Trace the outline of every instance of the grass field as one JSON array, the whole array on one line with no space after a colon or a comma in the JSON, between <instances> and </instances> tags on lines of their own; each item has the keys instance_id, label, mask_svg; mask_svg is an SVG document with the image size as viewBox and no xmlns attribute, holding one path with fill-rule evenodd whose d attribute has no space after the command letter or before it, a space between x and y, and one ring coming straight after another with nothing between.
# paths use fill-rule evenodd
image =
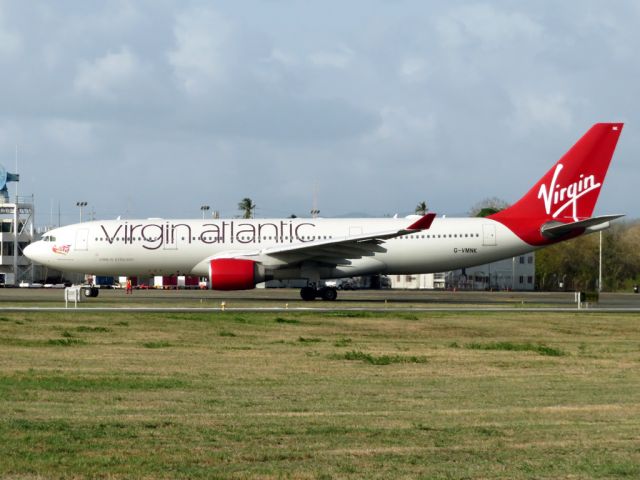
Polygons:
<instances>
[{"instance_id":1,"label":"grass field","mask_svg":"<svg viewBox=\"0 0 640 480\"><path fill-rule=\"evenodd\" d=\"M21 478L371 478L640 478L640 315L589 313L378 313L356 312L296 313L27 313L0 313L0 477Z\"/></svg>"}]
</instances>

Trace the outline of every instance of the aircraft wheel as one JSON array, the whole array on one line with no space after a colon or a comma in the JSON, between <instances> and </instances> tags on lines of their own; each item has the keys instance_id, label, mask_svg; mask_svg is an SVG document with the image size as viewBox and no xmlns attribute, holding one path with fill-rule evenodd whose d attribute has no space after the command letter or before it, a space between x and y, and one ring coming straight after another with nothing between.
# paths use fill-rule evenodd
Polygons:
<instances>
[{"instance_id":1,"label":"aircraft wheel","mask_svg":"<svg viewBox=\"0 0 640 480\"><path fill-rule=\"evenodd\" d=\"M323 300L330 301L335 301L337 298L337 291L335 288L331 287L326 287L320 290L320 296L321 296Z\"/></svg>"},{"instance_id":2,"label":"aircraft wheel","mask_svg":"<svg viewBox=\"0 0 640 480\"><path fill-rule=\"evenodd\" d=\"M88 288L84 288L84 293L85 297L89 298L93 298L97 297L99 293L99 289L95 287L92 287Z\"/></svg>"},{"instance_id":3,"label":"aircraft wheel","mask_svg":"<svg viewBox=\"0 0 640 480\"><path fill-rule=\"evenodd\" d=\"M305 287L301 288L300 293L301 298L305 301L311 301L315 300L317 293L316 289L315 289L311 287Z\"/></svg>"}]
</instances>

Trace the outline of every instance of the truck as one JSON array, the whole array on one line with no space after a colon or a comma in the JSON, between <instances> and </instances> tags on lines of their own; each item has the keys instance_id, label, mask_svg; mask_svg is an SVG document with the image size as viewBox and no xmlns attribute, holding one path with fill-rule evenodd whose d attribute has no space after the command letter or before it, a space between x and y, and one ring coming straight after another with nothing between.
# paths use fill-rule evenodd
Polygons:
<instances>
[{"instance_id":1,"label":"truck","mask_svg":"<svg viewBox=\"0 0 640 480\"><path fill-rule=\"evenodd\" d=\"M0 288L10 287L14 287L15 285L15 275L12 273L0 273Z\"/></svg>"},{"instance_id":2,"label":"truck","mask_svg":"<svg viewBox=\"0 0 640 480\"><path fill-rule=\"evenodd\" d=\"M114 286L118 285L114 277L112 276L95 276L94 281L94 285L99 288L117 288Z\"/></svg>"}]
</instances>

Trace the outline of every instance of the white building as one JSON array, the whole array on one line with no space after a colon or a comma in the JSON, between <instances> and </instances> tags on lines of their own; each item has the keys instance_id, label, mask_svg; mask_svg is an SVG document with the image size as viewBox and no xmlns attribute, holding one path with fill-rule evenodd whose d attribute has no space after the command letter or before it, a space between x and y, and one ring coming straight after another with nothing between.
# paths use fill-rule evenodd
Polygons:
<instances>
[{"instance_id":1,"label":"white building","mask_svg":"<svg viewBox=\"0 0 640 480\"><path fill-rule=\"evenodd\" d=\"M443 273L404 275L390 275L391 287L401 289L440 289L444 288L466 290L534 290L535 282L535 257L532 252L524 255L486 264Z\"/></svg>"},{"instance_id":2,"label":"white building","mask_svg":"<svg viewBox=\"0 0 640 480\"><path fill-rule=\"evenodd\" d=\"M391 288L398 289L445 289L445 273L430 273L428 274L391 275L388 276L391 283Z\"/></svg>"}]
</instances>

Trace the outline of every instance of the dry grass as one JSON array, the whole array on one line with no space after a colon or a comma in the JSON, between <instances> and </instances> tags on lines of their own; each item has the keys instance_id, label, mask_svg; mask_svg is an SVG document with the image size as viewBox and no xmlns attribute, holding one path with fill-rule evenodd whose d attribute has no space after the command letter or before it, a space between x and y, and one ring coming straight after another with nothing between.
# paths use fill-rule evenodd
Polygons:
<instances>
[{"instance_id":1,"label":"dry grass","mask_svg":"<svg viewBox=\"0 0 640 480\"><path fill-rule=\"evenodd\" d=\"M6 313L0 325L0 476L30 477L281 478L634 478L640 476L640 317L636 315L574 314L459 314L289 313L109 314L72 312L66 313ZM542 345L563 352L563 356L547 356L533 349L484 349L464 348L471 345ZM368 359L396 359L389 362L372 362Z\"/></svg>"}]
</instances>

